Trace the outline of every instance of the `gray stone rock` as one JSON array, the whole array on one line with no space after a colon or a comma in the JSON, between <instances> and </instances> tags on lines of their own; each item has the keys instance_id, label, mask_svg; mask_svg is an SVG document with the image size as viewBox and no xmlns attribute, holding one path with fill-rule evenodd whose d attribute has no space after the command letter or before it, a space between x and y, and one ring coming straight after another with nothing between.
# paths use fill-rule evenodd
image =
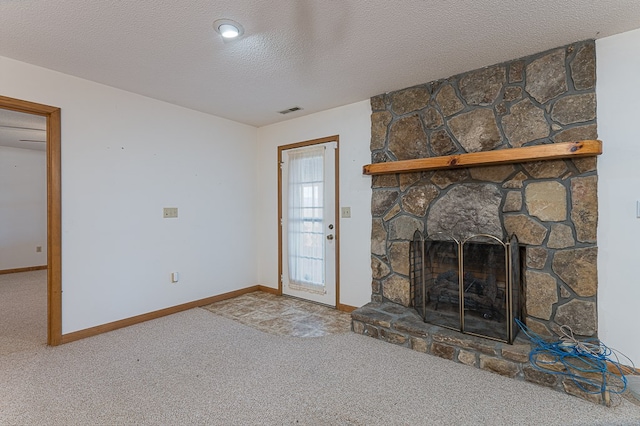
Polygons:
<instances>
[{"instance_id":1,"label":"gray stone rock","mask_svg":"<svg viewBox=\"0 0 640 426\"><path fill-rule=\"evenodd\" d=\"M552 269L579 297L591 297L596 295L597 291L597 248L596 247L585 248L562 250L555 253L552 263Z\"/></svg>"},{"instance_id":2,"label":"gray stone rock","mask_svg":"<svg viewBox=\"0 0 640 426\"><path fill-rule=\"evenodd\" d=\"M377 152L372 152L371 157L372 163L380 163L387 162L391 160L389 156L384 152L379 151Z\"/></svg>"},{"instance_id":3,"label":"gray stone rock","mask_svg":"<svg viewBox=\"0 0 640 426\"><path fill-rule=\"evenodd\" d=\"M557 282L550 274L528 270L525 274L526 276L526 310L527 314L544 320L550 320L553 310L553 306L558 300Z\"/></svg>"},{"instance_id":4,"label":"gray stone rock","mask_svg":"<svg viewBox=\"0 0 640 426\"><path fill-rule=\"evenodd\" d=\"M596 59L595 48L595 43L590 42L580 47L570 65L572 80L573 78L574 86L577 90L584 90L593 88L595 86L596 78L596 67L595 63Z\"/></svg>"},{"instance_id":5,"label":"gray stone rock","mask_svg":"<svg viewBox=\"0 0 640 426\"><path fill-rule=\"evenodd\" d=\"M524 144L535 140L548 137L550 133L550 128L545 118L544 111L536 106L528 99L524 99L511 107L510 113L502 118L502 124L507 140L512 147L520 147Z\"/></svg>"},{"instance_id":6,"label":"gray stone rock","mask_svg":"<svg viewBox=\"0 0 640 426\"><path fill-rule=\"evenodd\" d=\"M509 82L514 83L523 81L523 74L525 62L521 60L512 62L509 66Z\"/></svg>"},{"instance_id":7,"label":"gray stone rock","mask_svg":"<svg viewBox=\"0 0 640 426\"><path fill-rule=\"evenodd\" d=\"M532 178L540 179L553 178L559 178L567 172L567 166L563 160L547 160L545 161L540 161L523 163L523 167Z\"/></svg>"},{"instance_id":8,"label":"gray stone rock","mask_svg":"<svg viewBox=\"0 0 640 426\"><path fill-rule=\"evenodd\" d=\"M399 205L400 204L394 204L392 208L383 216L383 220L384 222L388 222L402 211Z\"/></svg>"},{"instance_id":9,"label":"gray stone rock","mask_svg":"<svg viewBox=\"0 0 640 426\"><path fill-rule=\"evenodd\" d=\"M526 252L526 265L528 268L539 269L543 269L545 265L548 258L548 252L545 248L541 247L527 247Z\"/></svg>"},{"instance_id":10,"label":"gray stone rock","mask_svg":"<svg viewBox=\"0 0 640 426\"><path fill-rule=\"evenodd\" d=\"M382 327L390 327L391 322L394 318L393 316L380 311L372 307L371 308L371 303L355 310L351 314L352 320L360 321L364 323Z\"/></svg>"},{"instance_id":11,"label":"gray stone rock","mask_svg":"<svg viewBox=\"0 0 640 426\"><path fill-rule=\"evenodd\" d=\"M465 181L468 177L468 169L453 169L451 170L440 170L434 173L431 179L431 181L440 188L443 189L453 184Z\"/></svg>"},{"instance_id":12,"label":"gray stone rock","mask_svg":"<svg viewBox=\"0 0 640 426\"><path fill-rule=\"evenodd\" d=\"M393 242L389 249L389 256L392 270L396 273L406 276L409 276L410 265L409 258L409 251L410 241Z\"/></svg>"},{"instance_id":13,"label":"gray stone rock","mask_svg":"<svg viewBox=\"0 0 640 426\"><path fill-rule=\"evenodd\" d=\"M409 187L420 180L422 176L421 173L417 172L418 173L403 173L399 174L400 186L400 191L404 191Z\"/></svg>"},{"instance_id":14,"label":"gray stone rock","mask_svg":"<svg viewBox=\"0 0 640 426\"><path fill-rule=\"evenodd\" d=\"M371 115L371 138L370 147L371 151L372 151L384 148L385 143L387 135L387 129L389 124L392 120L392 116L390 112L386 111L382 111L378 112L373 112Z\"/></svg>"},{"instance_id":15,"label":"gray stone rock","mask_svg":"<svg viewBox=\"0 0 640 426\"><path fill-rule=\"evenodd\" d=\"M582 94L567 96L561 98L555 102L551 111L551 119L559 123L564 125L594 120L596 116L596 102L595 93L588 93L586 94Z\"/></svg>"},{"instance_id":16,"label":"gray stone rock","mask_svg":"<svg viewBox=\"0 0 640 426\"><path fill-rule=\"evenodd\" d=\"M436 342L431 343L431 354L449 360L453 360L455 353L455 348Z\"/></svg>"},{"instance_id":17,"label":"gray stone rock","mask_svg":"<svg viewBox=\"0 0 640 426\"><path fill-rule=\"evenodd\" d=\"M535 320L531 317L527 317L525 322L528 328L534 333L540 336L545 337L550 337L554 335L549 329L543 322Z\"/></svg>"},{"instance_id":18,"label":"gray stone rock","mask_svg":"<svg viewBox=\"0 0 640 426\"><path fill-rule=\"evenodd\" d=\"M374 190L372 194L372 198L371 211L373 216L380 216L389 209L392 205L396 203L399 194L397 190L379 189L381 190Z\"/></svg>"},{"instance_id":19,"label":"gray stone rock","mask_svg":"<svg viewBox=\"0 0 640 426\"><path fill-rule=\"evenodd\" d=\"M507 377L513 378L517 375L518 371L517 364L513 363L513 362L497 358L490 357L485 355L480 355L480 368L484 370L490 371Z\"/></svg>"},{"instance_id":20,"label":"gray stone rock","mask_svg":"<svg viewBox=\"0 0 640 426\"><path fill-rule=\"evenodd\" d=\"M580 173L584 173L596 170L597 166L597 157L585 157L581 158L577 158L572 160L572 161Z\"/></svg>"},{"instance_id":21,"label":"gray stone rock","mask_svg":"<svg viewBox=\"0 0 640 426\"><path fill-rule=\"evenodd\" d=\"M522 195L520 191L509 191L505 198L505 202L503 208L503 212L517 212L521 210L522 206Z\"/></svg>"},{"instance_id":22,"label":"gray stone rock","mask_svg":"<svg viewBox=\"0 0 640 426\"><path fill-rule=\"evenodd\" d=\"M451 154L455 152L457 148L450 136L445 129L432 132L429 136L429 142L431 149L436 156L442 156Z\"/></svg>"},{"instance_id":23,"label":"gray stone rock","mask_svg":"<svg viewBox=\"0 0 640 426\"><path fill-rule=\"evenodd\" d=\"M439 194L439 190L433 185L428 184L411 187L402 198L402 205L405 211L416 216L420 217L424 216L429 205Z\"/></svg>"},{"instance_id":24,"label":"gray stone rock","mask_svg":"<svg viewBox=\"0 0 640 426\"><path fill-rule=\"evenodd\" d=\"M391 108L394 113L398 115L402 115L425 108L429 102L430 94L427 86L418 86L395 92L389 95L391 100Z\"/></svg>"},{"instance_id":25,"label":"gray stone rock","mask_svg":"<svg viewBox=\"0 0 640 426\"><path fill-rule=\"evenodd\" d=\"M395 156L399 160L403 160L420 158L424 158L428 156L427 145L427 138L421 124L418 116L409 116L401 119L391 124L389 135L389 149Z\"/></svg>"},{"instance_id":26,"label":"gray stone rock","mask_svg":"<svg viewBox=\"0 0 640 426\"><path fill-rule=\"evenodd\" d=\"M547 233L547 229L537 221L525 215L505 215L504 220L504 225L508 235L515 234L521 244L537 245L541 245L545 238Z\"/></svg>"},{"instance_id":27,"label":"gray stone rock","mask_svg":"<svg viewBox=\"0 0 640 426\"><path fill-rule=\"evenodd\" d=\"M560 325L566 325L570 327L575 334L586 336L592 336L596 334L597 330L597 321L596 304L593 302L574 299L558 307L555 317L555 322Z\"/></svg>"},{"instance_id":28,"label":"gray stone rock","mask_svg":"<svg viewBox=\"0 0 640 426\"><path fill-rule=\"evenodd\" d=\"M377 280L377 279L381 279L387 276L391 271L388 265L376 257L372 255L371 259L372 277Z\"/></svg>"},{"instance_id":29,"label":"gray stone rock","mask_svg":"<svg viewBox=\"0 0 640 426\"><path fill-rule=\"evenodd\" d=\"M443 125L444 121L440 113L433 107L429 107L424 114L424 124L426 129L435 129Z\"/></svg>"},{"instance_id":30,"label":"gray stone rock","mask_svg":"<svg viewBox=\"0 0 640 426\"><path fill-rule=\"evenodd\" d=\"M386 254L386 245L387 233L384 228L382 220L378 219L373 219L372 224L371 249L372 253L381 256Z\"/></svg>"},{"instance_id":31,"label":"gray stone rock","mask_svg":"<svg viewBox=\"0 0 640 426\"><path fill-rule=\"evenodd\" d=\"M557 375L546 373L535 368L528 366L523 368L523 371L525 380L536 384L553 388L557 385L558 379Z\"/></svg>"},{"instance_id":32,"label":"gray stone rock","mask_svg":"<svg viewBox=\"0 0 640 426\"><path fill-rule=\"evenodd\" d=\"M529 214L538 218L543 221L564 221L567 217L567 194L566 189L562 184L555 181L530 182L525 188L525 202Z\"/></svg>"},{"instance_id":33,"label":"gray stone rock","mask_svg":"<svg viewBox=\"0 0 640 426\"><path fill-rule=\"evenodd\" d=\"M411 337L410 346L411 344L411 349L412 349L419 352L426 353L427 351L427 343L425 339L418 338L414 337Z\"/></svg>"},{"instance_id":34,"label":"gray stone rock","mask_svg":"<svg viewBox=\"0 0 640 426\"><path fill-rule=\"evenodd\" d=\"M508 181L503 184L502 186L503 188L512 189L518 189L523 188L524 185L523 182L528 179L528 176L522 172L518 172L518 174Z\"/></svg>"},{"instance_id":35,"label":"gray stone rock","mask_svg":"<svg viewBox=\"0 0 640 426\"><path fill-rule=\"evenodd\" d=\"M383 328L379 330L380 340L383 340L387 342L399 345L404 345L407 340L407 336L406 336Z\"/></svg>"},{"instance_id":36,"label":"gray stone rock","mask_svg":"<svg viewBox=\"0 0 640 426\"><path fill-rule=\"evenodd\" d=\"M492 150L501 144L502 138L498 129L495 116L492 110L487 108L477 108L471 111L456 116L448 120L448 125L454 136L466 152L475 152Z\"/></svg>"},{"instance_id":37,"label":"gray stone rock","mask_svg":"<svg viewBox=\"0 0 640 426\"><path fill-rule=\"evenodd\" d=\"M588 176L586 177L578 177L571 179L571 193L572 205L571 220L573 221L576 231L577 239L582 242L595 242L597 237L598 206L597 193L597 176Z\"/></svg>"},{"instance_id":38,"label":"gray stone rock","mask_svg":"<svg viewBox=\"0 0 640 426\"><path fill-rule=\"evenodd\" d=\"M507 87L505 90L503 98L505 102L511 102L522 98L522 88L518 86L513 86L511 87Z\"/></svg>"},{"instance_id":39,"label":"gray stone rock","mask_svg":"<svg viewBox=\"0 0 640 426\"><path fill-rule=\"evenodd\" d=\"M546 55L531 62L526 68L526 81L525 90L540 103L543 104L567 91L565 60L565 51L562 47Z\"/></svg>"},{"instance_id":40,"label":"gray stone rock","mask_svg":"<svg viewBox=\"0 0 640 426\"><path fill-rule=\"evenodd\" d=\"M397 175L393 175L389 174L390 175L378 175L372 176L372 188L398 188L398 180Z\"/></svg>"},{"instance_id":41,"label":"gray stone rock","mask_svg":"<svg viewBox=\"0 0 640 426\"><path fill-rule=\"evenodd\" d=\"M409 294L409 288L410 286L408 278L397 275L392 275L382 282L383 296L392 302L400 304L404 306L409 306L410 299Z\"/></svg>"},{"instance_id":42,"label":"gray stone rock","mask_svg":"<svg viewBox=\"0 0 640 426\"><path fill-rule=\"evenodd\" d=\"M454 89L451 85L447 84L442 87L436 97L436 101L440 108L440 109L445 116L448 117L460 111L465 107L458 97Z\"/></svg>"},{"instance_id":43,"label":"gray stone rock","mask_svg":"<svg viewBox=\"0 0 640 426\"><path fill-rule=\"evenodd\" d=\"M470 173L472 178L477 180L494 182L499 183L503 182L506 179L516 170L512 165L501 165L497 166L474 167L470 168Z\"/></svg>"},{"instance_id":44,"label":"gray stone rock","mask_svg":"<svg viewBox=\"0 0 640 426\"><path fill-rule=\"evenodd\" d=\"M454 187L431 205L427 220L427 226L428 234L434 234L438 232L445 232L462 237L482 233L503 237L503 232L499 217L499 210L501 202L501 193L498 187L492 184L462 184Z\"/></svg>"},{"instance_id":45,"label":"gray stone rock","mask_svg":"<svg viewBox=\"0 0 640 426\"><path fill-rule=\"evenodd\" d=\"M501 90L503 85L506 81L506 71L503 65L497 65L486 68L472 71L467 73L460 79L459 84L460 92L462 96L466 101L468 105L489 105L494 103L498 96Z\"/></svg>"},{"instance_id":46,"label":"gray stone rock","mask_svg":"<svg viewBox=\"0 0 640 426\"><path fill-rule=\"evenodd\" d=\"M372 111L376 111L383 110L386 108L385 100L386 98L386 94L382 94L372 97L370 100Z\"/></svg>"},{"instance_id":47,"label":"gray stone rock","mask_svg":"<svg viewBox=\"0 0 640 426\"><path fill-rule=\"evenodd\" d=\"M372 292L372 294L380 294L381 290L381 282L378 280L373 279L371 284Z\"/></svg>"},{"instance_id":48,"label":"gray stone rock","mask_svg":"<svg viewBox=\"0 0 640 426\"><path fill-rule=\"evenodd\" d=\"M413 217L402 215L395 218L389 222L389 240L405 240L409 241L413 239L413 235L416 230L423 232L424 228L423 222Z\"/></svg>"},{"instance_id":49,"label":"gray stone rock","mask_svg":"<svg viewBox=\"0 0 640 426\"><path fill-rule=\"evenodd\" d=\"M590 402L599 406L602 402L602 395L599 393L590 393L586 392L582 389L570 378L562 379L562 385L564 390L567 394L575 396L581 398ZM591 392L597 392L599 389L587 389ZM585 388L585 384L583 383L581 388Z\"/></svg>"},{"instance_id":50,"label":"gray stone rock","mask_svg":"<svg viewBox=\"0 0 640 426\"><path fill-rule=\"evenodd\" d=\"M572 230L569 226L562 224L554 224L551 226L551 230L547 244L547 247L554 249L561 249L575 246L575 241Z\"/></svg>"},{"instance_id":51,"label":"gray stone rock","mask_svg":"<svg viewBox=\"0 0 640 426\"><path fill-rule=\"evenodd\" d=\"M531 345L527 344L521 344L515 343L512 345L507 345L503 346L502 350L502 354L503 358L521 363L525 363L529 361L529 353L531 349Z\"/></svg>"},{"instance_id":52,"label":"gray stone rock","mask_svg":"<svg viewBox=\"0 0 640 426\"><path fill-rule=\"evenodd\" d=\"M597 128L596 124L592 124L583 126L576 127L562 131L556 134L553 138L554 142L558 143L565 142L570 142L584 140L593 140L597 139Z\"/></svg>"},{"instance_id":53,"label":"gray stone rock","mask_svg":"<svg viewBox=\"0 0 640 426\"><path fill-rule=\"evenodd\" d=\"M476 361L476 354L473 352L468 351L461 349L460 348L458 355L458 361L466 365L472 366L476 366L477 362Z\"/></svg>"}]
</instances>

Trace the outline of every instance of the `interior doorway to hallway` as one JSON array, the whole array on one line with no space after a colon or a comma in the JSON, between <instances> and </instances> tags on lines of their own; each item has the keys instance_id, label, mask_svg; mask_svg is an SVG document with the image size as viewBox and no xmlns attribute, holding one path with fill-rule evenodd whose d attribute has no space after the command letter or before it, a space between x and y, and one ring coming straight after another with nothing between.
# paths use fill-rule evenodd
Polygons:
<instances>
[{"instance_id":1,"label":"interior doorway to hallway","mask_svg":"<svg viewBox=\"0 0 640 426\"><path fill-rule=\"evenodd\" d=\"M62 334L61 265L61 152L61 113L59 108L8 97L0 96L0 109L35 115L44 117L46 121L46 131L44 136L46 140L46 182L47 236L46 241L47 263L47 344L56 346L62 342Z\"/></svg>"}]
</instances>

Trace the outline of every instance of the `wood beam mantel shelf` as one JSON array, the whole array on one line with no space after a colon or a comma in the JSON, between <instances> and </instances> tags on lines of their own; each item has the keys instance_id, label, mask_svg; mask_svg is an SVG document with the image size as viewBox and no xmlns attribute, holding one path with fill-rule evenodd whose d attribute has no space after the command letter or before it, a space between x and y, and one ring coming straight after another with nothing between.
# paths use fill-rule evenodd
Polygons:
<instances>
[{"instance_id":1,"label":"wood beam mantel shelf","mask_svg":"<svg viewBox=\"0 0 640 426\"><path fill-rule=\"evenodd\" d=\"M513 148L436 157L407 160L370 164L363 166L363 174L368 175L376 175L417 172L423 171L507 164L547 160L596 156L602 154L602 142L598 140L584 140L572 142L548 144L517 148Z\"/></svg>"}]
</instances>

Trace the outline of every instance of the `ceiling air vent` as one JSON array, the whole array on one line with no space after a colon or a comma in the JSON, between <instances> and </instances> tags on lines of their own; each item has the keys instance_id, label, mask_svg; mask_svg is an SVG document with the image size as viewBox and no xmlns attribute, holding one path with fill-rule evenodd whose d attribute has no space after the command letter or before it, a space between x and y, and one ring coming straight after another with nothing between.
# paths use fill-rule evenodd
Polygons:
<instances>
[{"instance_id":1,"label":"ceiling air vent","mask_svg":"<svg viewBox=\"0 0 640 426\"><path fill-rule=\"evenodd\" d=\"M294 107L280 111L277 112L284 115L285 114L286 114L298 111L303 109L300 107L296 106Z\"/></svg>"}]
</instances>

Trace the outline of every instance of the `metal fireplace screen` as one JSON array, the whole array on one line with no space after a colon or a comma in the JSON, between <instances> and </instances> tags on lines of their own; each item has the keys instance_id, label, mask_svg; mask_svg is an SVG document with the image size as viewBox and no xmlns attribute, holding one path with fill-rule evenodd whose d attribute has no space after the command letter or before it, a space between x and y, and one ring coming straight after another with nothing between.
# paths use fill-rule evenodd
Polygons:
<instances>
[{"instance_id":1,"label":"metal fireplace screen","mask_svg":"<svg viewBox=\"0 0 640 426\"><path fill-rule=\"evenodd\" d=\"M514 319L519 318L521 293L520 284L520 260L518 242L514 235L506 243L494 236L482 234L472 236L461 242L451 236L440 233L426 238L417 230L410 246L411 278L411 299L412 305L426 322L470 334L506 342L512 343L518 331Z\"/></svg>"}]
</instances>

